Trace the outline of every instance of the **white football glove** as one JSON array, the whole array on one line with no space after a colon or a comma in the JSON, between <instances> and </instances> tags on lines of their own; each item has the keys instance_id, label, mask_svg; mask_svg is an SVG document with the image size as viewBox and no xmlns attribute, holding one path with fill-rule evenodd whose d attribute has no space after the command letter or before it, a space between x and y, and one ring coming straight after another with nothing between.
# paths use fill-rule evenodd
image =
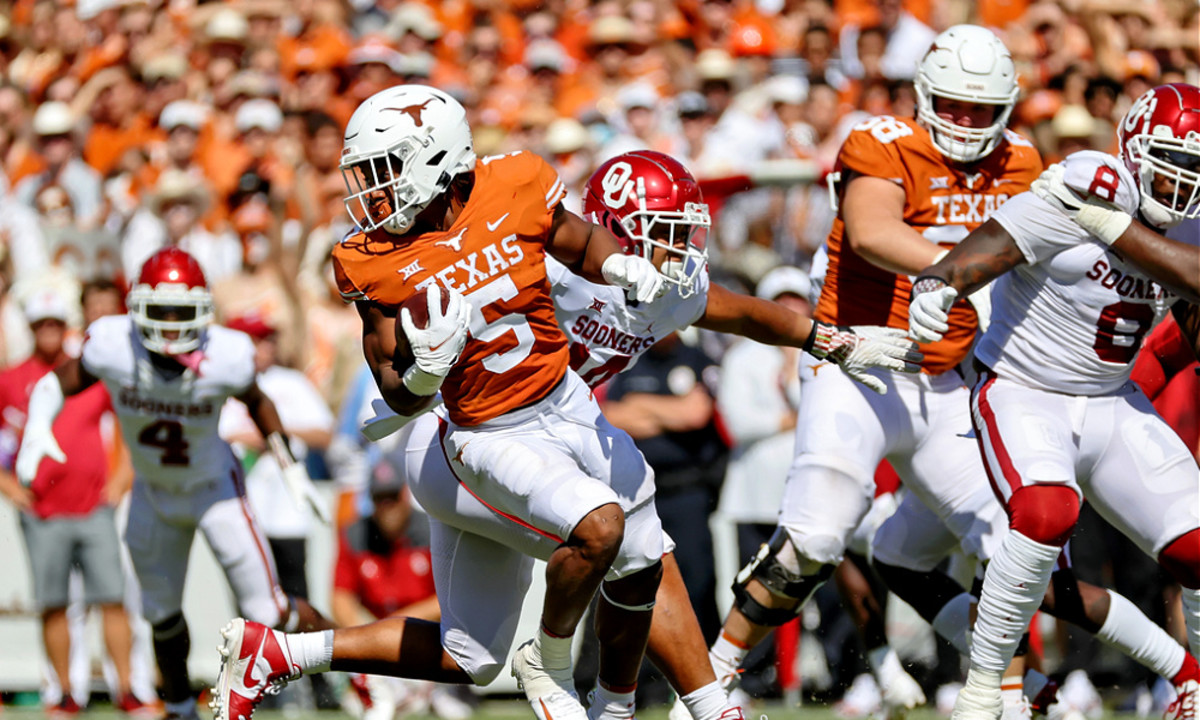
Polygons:
<instances>
[{"instance_id":1,"label":"white football glove","mask_svg":"<svg viewBox=\"0 0 1200 720\"><path fill-rule=\"evenodd\" d=\"M31 485L35 478L42 459L47 457L60 463L65 463L66 459L65 454L57 442L52 429L53 422L61 411L64 403L64 397L61 384L56 374L52 372L45 374L34 386L30 398L22 442L20 446L14 468L20 483L26 486Z\"/></svg>"},{"instance_id":2,"label":"white football glove","mask_svg":"<svg viewBox=\"0 0 1200 720\"><path fill-rule=\"evenodd\" d=\"M405 373L403 381L408 390L416 395L427 396L436 393L446 376L456 363L469 337L469 330L471 306L461 293L440 287L437 283L432 283L427 290L428 312L429 319L427 328L421 329L416 327L408 310L402 307L400 314L402 328L411 346L415 362ZM449 292L449 300L445 313L441 308L440 292Z\"/></svg>"},{"instance_id":3,"label":"white football glove","mask_svg":"<svg viewBox=\"0 0 1200 720\"><path fill-rule=\"evenodd\" d=\"M36 476L38 469L43 458L49 458L60 463L66 463L66 456L54 437L53 432L46 428L27 427L22 440L16 461L15 468L18 479L21 484L27 486L31 485Z\"/></svg>"},{"instance_id":4,"label":"white football glove","mask_svg":"<svg viewBox=\"0 0 1200 720\"><path fill-rule=\"evenodd\" d=\"M666 290L663 279L658 270L651 262L642 257L615 253L606 258L602 264L601 273L608 284L624 288L629 299L641 302L648 302L664 294Z\"/></svg>"},{"instance_id":5,"label":"white football glove","mask_svg":"<svg viewBox=\"0 0 1200 720\"><path fill-rule=\"evenodd\" d=\"M294 503L299 507L302 501L307 501L317 518L324 524L328 524L330 520L328 508L314 486L305 466L298 462L294 462L282 470L283 478Z\"/></svg>"},{"instance_id":6,"label":"white football glove","mask_svg":"<svg viewBox=\"0 0 1200 720\"><path fill-rule=\"evenodd\" d=\"M1086 198L1082 198L1065 184L1065 168L1060 164L1054 164L1047 168L1031 185L1030 190L1036 195L1077 223L1080 227L1106 244L1111 245L1122 235L1132 222L1132 216L1091 194Z\"/></svg>"},{"instance_id":7,"label":"white football glove","mask_svg":"<svg viewBox=\"0 0 1200 720\"><path fill-rule=\"evenodd\" d=\"M869 326L840 327L820 322L814 322L812 347L805 349L816 358L828 360L838 365L853 379L882 395L887 393L887 387L883 380L868 373L869 369L877 367L892 371L911 373L918 372L923 356L903 330L885 327Z\"/></svg>"},{"instance_id":8,"label":"white football glove","mask_svg":"<svg viewBox=\"0 0 1200 720\"><path fill-rule=\"evenodd\" d=\"M913 286L913 294L909 309L909 336L919 343L937 342L949 328L948 321L948 313L958 296L957 290L938 279L929 276L917 279Z\"/></svg>"}]
</instances>

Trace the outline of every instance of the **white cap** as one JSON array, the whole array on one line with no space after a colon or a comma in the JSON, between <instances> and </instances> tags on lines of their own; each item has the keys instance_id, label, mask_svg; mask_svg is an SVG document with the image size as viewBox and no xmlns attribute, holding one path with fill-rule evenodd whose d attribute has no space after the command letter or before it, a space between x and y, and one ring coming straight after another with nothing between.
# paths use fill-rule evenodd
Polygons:
<instances>
[{"instance_id":1,"label":"white cap","mask_svg":"<svg viewBox=\"0 0 1200 720\"><path fill-rule=\"evenodd\" d=\"M783 294L793 294L808 301L811 288L811 281L807 273L798 268L790 266L779 266L766 273L757 284L755 295L760 299L773 300Z\"/></svg>"},{"instance_id":2,"label":"white cap","mask_svg":"<svg viewBox=\"0 0 1200 720\"><path fill-rule=\"evenodd\" d=\"M658 93L653 86L645 82L636 82L625 85L618 91L617 100L621 108L626 111L636 108L645 108L653 110L657 106L661 99Z\"/></svg>"},{"instance_id":3,"label":"white cap","mask_svg":"<svg viewBox=\"0 0 1200 720\"><path fill-rule=\"evenodd\" d=\"M76 3L76 15L79 20L84 21L90 20L106 10L119 7L124 4L122 0L79 0Z\"/></svg>"},{"instance_id":4,"label":"white cap","mask_svg":"<svg viewBox=\"0 0 1200 720\"><path fill-rule=\"evenodd\" d=\"M244 133L253 128L258 128L270 133L276 133L282 128L283 116L279 108L273 101L258 98L247 100L238 108L235 118L235 125L238 133Z\"/></svg>"},{"instance_id":5,"label":"white cap","mask_svg":"<svg viewBox=\"0 0 1200 720\"><path fill-rule=\"evenodd\" d=\"M25 300L23 311L27 321L31 325L46 319L54 319L66 323L69 315L69 309L66 301L59 292L49 288L36 291Z\"/></svg>"},{"instance_id":6,"label":"white cap","mask_svg":"<svg viewBox=\"0 0 1200 720\"><path fill-rule=\"evenodd\" d=\"M386 65L393 72L398 73L398 68L402 65L403 55L393 48L382 42L366 42L353 49L349 54L348 59L350 64L360 65L374 63Z\"/></svg>"},{"instance_id":7,"label":"white cap","mask_svg":"<svg viewBox=\"0 0 1200 720\"><path fill-rule=\"evenodd\" d=\"M703 80L732 80L737 73L737 65L733 58L724 50L717 48L711 48L700 52L696 59L695 66L698 76Z\"/></svg>"},{"instance_id":8,"label":"white cap","mask_svg":"<svg viewBox=\"0 0 1200 720\"><path fill-rule=\"evenodd\" d=\"M538 40L530 43L525 52L524 64L532 70L540 68L549 68L562 73L568 63L568 58L565 51L559 43L552 40Z\"/></svg>"},{"instance_id":9,"label":"white cap","mask_svg":"<svg viewBox=\"0 0 1200 720\"><path fill-rule=\"evenodd\" d=\"M209 41L244 42L249 32L249 24L244 15L233 8L223 8L215 13L209 20L205 27L205 36Z\"/></svg>"},{"instance_id":10,"label":"white cap","mask_svg":"<svg viewBox=\"0 0 1200 720\"><path fill-rule=\"evenodd\" d=\"M411 32L428 41L435 40L442 36L443 30L442 25L437 21L429 7L416 2L406 2L397 7L391 16L385 30L388 35L398 39L406 33Z\"/></svg>"},{"instance_id":11,"label":"white cap","mask_svg":"<svg viewBox=\"0 0 1200 720\"><path fill-rule=\"evenodd\" d=\"M61 135L70 133L74 130L75 118L69 107L65 102L51 101L41 104L35 113L32 123L35 134L40 136Z\"/></svg>"},{"instance_id":12,"label":"white cap","mask_svg":"<svg viewBox=\"0 0 1200 720\"><path fill-rule=\"evenodd\" d=\"M1086 107L1079 105L1065 105L1056 112L1051 121L1051 129L1058 138L1084 138L1089 137L1095 132L1095 120Z\"/></svg>"},{"instance_id":13,"label":"white cap","mask_svg":"<svg viewBox=\"0 0 1200 720\"><path fill-rule=\"evenodd\" d=\"M206 122L208 113L206 106L196 102L187 100L178 100L167 104L163 109L159 118L159 126L165 130L169 131L179 127L187 127L198 132Z\"/></svg>"},{"instance_id":14,"label":"white cap","mask_svg":"<svg viewBox=\"0 0 1200 720\"><path fill-rule=\"evenodd\" d=\"M587 129L578 121L572 118L558 118L550 123L547 127L544 139L544 145L547 151L553 154L564 154L577 151L589 145L591 137Z\"/></svg>"},{"instance_id":15,"label":"white cap","mask_svg":"<svg viewBox=\"0 0 1200 720\"><path fill-rule=\"evenodd\" d=\"M806 101L808 93L808 84L806 80L794 75L777 75L769 79L766 83L769 96L773 102L792 104L801 104Z\"/></svg>"}]
</instances>

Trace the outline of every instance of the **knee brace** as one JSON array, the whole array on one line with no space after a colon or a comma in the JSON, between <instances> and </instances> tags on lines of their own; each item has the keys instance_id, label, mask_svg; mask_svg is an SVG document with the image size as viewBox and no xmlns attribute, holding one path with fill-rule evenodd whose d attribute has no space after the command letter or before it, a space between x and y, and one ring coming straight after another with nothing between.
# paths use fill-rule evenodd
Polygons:
<instances>
[{"instance_id":1,"label":"knee brace","mask_svg":"<svg viewBox=\"0 0 1200 720\"><path fill-rule=\"evenodd\" d=\"M796 553L784 529L777 529L769 542L762 545L754 558L738 573L732 588L735 598L735 605L750 621L760 625L776 627L796 617L803 606L815 591L831 577L835 569L835 565L820 565L814 574L803 575L788 568L780 562L779 555L781 551ZM767 608L750 594L747 587L751 579L756 579L774 596L796 600L792 608Z\"/></svg>"},{"instance_id":2,"label":"knee brace","mask_svg":"<svg viewBox=\"0 0 1200 720\"><path fill-rule=\"evenodd\" d=\"M1182 585L1186 588L1194 590L1200 589L1200 527L1179 537L1167 545L1159 554L1159 563L1165 569Z\"/></svg>"},{"instance_id":3,"label":"knee brace","mask_svg":"<svg viewBox=\"0 0 1200 720\"><path fill-rule=\"evenodd\" d=\"M1046 484L1026 486L1015 491L1009 501L1010 527L1027 538L1037 543L1062 547L1070 537L1078 518L1080 505L1079 496L1072 487Z\"/></svg>"}]
</instances>

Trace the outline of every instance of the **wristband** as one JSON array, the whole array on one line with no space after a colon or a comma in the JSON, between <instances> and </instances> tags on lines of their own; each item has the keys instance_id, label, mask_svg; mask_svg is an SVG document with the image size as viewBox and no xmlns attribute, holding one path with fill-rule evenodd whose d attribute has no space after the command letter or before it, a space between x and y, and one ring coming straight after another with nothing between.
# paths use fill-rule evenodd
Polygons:
<instances>
[{"instance_id":1,"label":"wristband","mask_svg":"<svg viewBox=\"0 0 1200 720\"><path fill-rule=\"evenodd\" d=\"M916 278L913 282L910 299L915 297L920 294L936 291L944 287L949 286L947 282L941 278L929 275L924 275Z\"/></svg>"},{"instance_id":2,"label":"wristband","mask_svg":"<svg viewBox=\"0 0 1200 720\"><path fill-rule=\"evenodd\" d=\"M445 378L421 369L415 364L407 369L402 378L402 383L409 392L417 396L431 396L438 392Z\"/></svg>"},{"instance_id":3,"label":"wristband","mask_svg":"<svg viewBox=\"0 0 1200 720\"><path fill-rule=\"evenodd\" d=\"M1078 225L1099 239L1106 244L1111 246L1128 228L1133 220L1132 216L1122 211L1091 204L1084 204L1080 209L1075 219Z\"/></svg>"}]
</instances>

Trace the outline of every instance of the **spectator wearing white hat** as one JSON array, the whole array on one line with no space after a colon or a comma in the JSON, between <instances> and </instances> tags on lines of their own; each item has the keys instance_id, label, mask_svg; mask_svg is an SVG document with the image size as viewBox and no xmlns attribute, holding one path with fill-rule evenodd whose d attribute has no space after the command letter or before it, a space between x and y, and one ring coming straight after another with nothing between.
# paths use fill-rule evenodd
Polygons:
<instances>
[{"instance_id":1,"label":"spectator wearing white hat","mask_svg":"<svg viewBox=\"0 0 1200 720\"><path fill-rule=\"evenodd\" d=\"M584 187L588 179L598 165L591 135L583 124L572 118L558 118L547 126L543 143L543 147L550 163L555 169L567 188L567 195L563 202L566 207L582 207Z\"/></svg>"},{"instance_id":2,"label":"spectator wearing white hat","mask_svg":"<svg viewBox=\"0 0 1200 720\"><path fill-rule=\"evenodd\" d=\"M681 143L675 138L661 131L661 127L658 107L664 102L652 84L640 81L623 86L616 95L620 113L611 123L624 129L600 149L598 159L600 163L623 153L638 150L652 150L672 155L681 150Z\"/></svg>"},{"instance_id":3,"label":"spectator wearing white hat","mask_svg":"<svg viewBox=\"0 0 1200 720\"><path fill-rule=\"evenodd\" d=\"M20 181L14 190L17 199L33 209L38 193L47 185L58 185L68 193L79 226L86 228L94 227L100 221L102 186L100 175L82 160L76 136L76 118L67 104L60 102L42 103L35 113L32 124L41 155L47 166L42 172L27 177Z\"/></svg>"}]
</instances>

